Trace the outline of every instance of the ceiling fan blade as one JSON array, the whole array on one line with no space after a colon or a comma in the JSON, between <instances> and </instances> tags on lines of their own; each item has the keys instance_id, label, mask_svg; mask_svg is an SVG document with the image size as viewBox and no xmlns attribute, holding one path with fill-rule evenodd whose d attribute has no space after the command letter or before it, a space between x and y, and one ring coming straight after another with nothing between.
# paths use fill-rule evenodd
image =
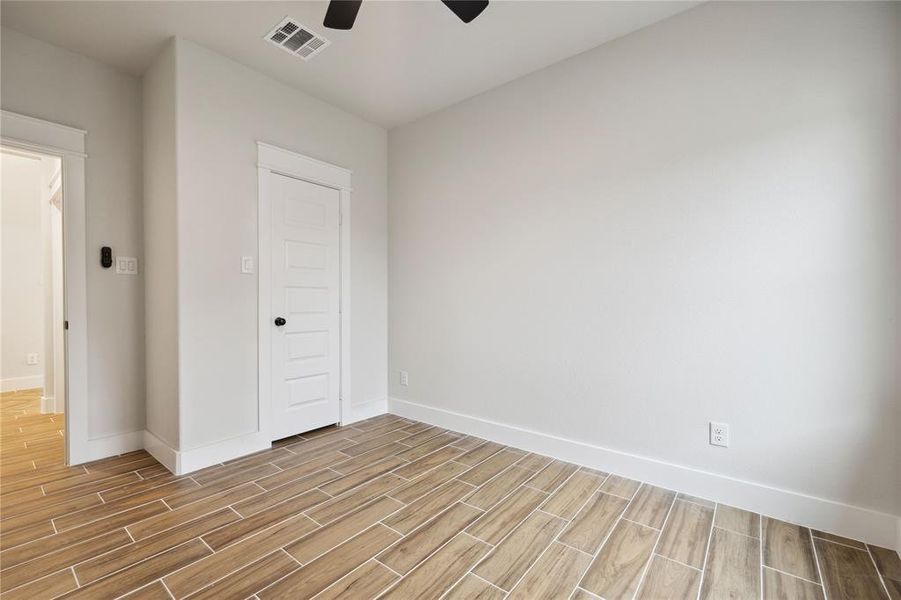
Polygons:
<instances>
[{"instance_id":1,"label":"ceiling fan blade","mask_svg":"<svg viewBox=\"0 0 901 600\"><path fill-rule=\"evenodd\" d=\"M331 0L326 13L323 25L331 29L348 30L352 28L363 0Z\"/></svg>"},{"instance_id":2,"label":"ceiling fan blade","mask_svg":"<svg viewBox=\"0 0 901 600\"><path fill-rule=\"evenodd\" d=\"M442 0L443 3L457 16L465 23L469 23L482 13L489 3L489 0Z\"/></svg>"}]
</instances>

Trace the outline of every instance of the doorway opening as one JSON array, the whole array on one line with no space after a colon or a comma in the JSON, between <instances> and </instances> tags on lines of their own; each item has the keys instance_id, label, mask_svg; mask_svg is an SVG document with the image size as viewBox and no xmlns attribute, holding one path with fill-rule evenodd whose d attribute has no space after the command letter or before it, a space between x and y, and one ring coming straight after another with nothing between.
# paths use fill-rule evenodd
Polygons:
<instances>
[{"instance_id":1,"label":"doorway opening","mask_svg":"<svg viewBox=\"0 0 901 600\"><path fill-rule=\"evenodd\" d=\"M3 333L0 351L0 418L4 435L4 471L37 469L66 463L66 371L62 161L60 157L5 145L0 147L0 329Z\"/></svg>"}]
</instances>

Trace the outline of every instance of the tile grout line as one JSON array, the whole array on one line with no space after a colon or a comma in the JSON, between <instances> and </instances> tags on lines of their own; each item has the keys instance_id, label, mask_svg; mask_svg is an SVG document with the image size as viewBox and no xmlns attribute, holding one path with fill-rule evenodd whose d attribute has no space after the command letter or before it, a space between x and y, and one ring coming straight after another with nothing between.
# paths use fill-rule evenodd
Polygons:
<instances>
[{"instance_id":1,"label":"tile grout line","mask_svg":"<svg viewBox=\"0 0 901 600\"><path fill-rule=\"evenodd\" d=\"M655 552L653 555L654 557L658 557L662 559L691 569L700 573L702 569L686 563L676 560L672 558Z\"/></svg>"},{"instance_id":2,"label":"tile grout line","mask_svg":"<svg viewBox=\"0 0 901 600\"><path fill-rule=\"evenodd\" d=\"M758 574L759 582L759 591L758 596L759 600L764 600L764 548L763 525L763 516L761 515L758 519L758 550L759 570Z\"/></svg>"},{"instance_id":3,"label":"tile grout line","mask_svg":"<svg viewBox=\"0 0 901 600\"><path fill-rule=\"evenodd\" d=\"M674 491L673 498L660 530L658 530L658 535L649 557L647 560L635 590L632 596L633 599L637 597L655 555L670 517L675 506L679 493ZM620 519L630 522L634 522L623 517ZM711 526L712 529L712 521Z\"/></svg>"},{"instance_id":4,"label":"tile grout line","mask_svg":"<svg viewBox=\"0 0 901 600\"><path fill-rule=\"evenodd\" d=\"M545 497L545 501L540 504L525 517L521 521L521 522L499 541L497 545L499 547L508 538L522 526L522 523L529 519L533 514L539 510L541 506L566 484L578 471L578 469L576 469ZM564 526L558 533L547 545L517 580L514 584L511 585L508 594L513 592L522 581L540 561L543 556L554 543L558 541L559 537L566 528ZM535 474L536 476L544 470L552 465L553 461ZM486 556L472 567L474 568L489 556ZM587 499L579 509L583 508L588 501ZM519 487L531 487L524 484ZM591 496L589 496L590 501Z\"/></svg>"},{"instance_id":5,"label":"tile grout line","mask_svg":"<svg viewBox=\"0 0 901 600\"><path fill-rule=\"evenodd\" d=\"M716 518L719 506L717 502L714 507L714 512L710 531L708 535L708 539L701 571L701 576L698 591L696 596L696 600L700 600L707 569L707 563L709 556L711 543L715 529L717 528L716 523Z\"/></svg>"},{"instance_id":6,"label":"tile grout line","mask_svg":"<svg viewBox=\"0 0 901 600\"><path fill-rule=\"evenodd\" d=\"M822 587L821 584L809 579L775 568L768 565L762 565L762 570L768 570L776 572L787 576L796 579Z\"/></svg>"},{"instance_id":7,"label":"tile grout line","mask_svg":"<svg viewBox=\"0 0 901 600\"><path fill-rule=\"evenodd\" d=\"M873 565L880 580L882 587L886 594L888 598L892 598L884 579L885 579L874 557L870 548L870 545L865 543L867 553Z\"/></svg>"}]
</instances>

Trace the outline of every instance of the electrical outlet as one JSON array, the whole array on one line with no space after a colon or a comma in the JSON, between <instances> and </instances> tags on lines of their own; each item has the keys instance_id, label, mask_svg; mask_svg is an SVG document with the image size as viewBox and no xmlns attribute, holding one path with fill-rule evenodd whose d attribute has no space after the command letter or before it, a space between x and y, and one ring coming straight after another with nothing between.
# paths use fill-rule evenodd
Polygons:
<instances>
[{"instance_id":1,"label":"electrical outlet","mask_svg":"<svg viewBox=\"0 0 901 600\"><path fill-rule=\"evenodd\" d=\"M729 425L724 423L710 422L709 427L709 442L711 445L725 447L729 447Z\"/></svg>"},{"instance_id":2,"label":"electrical outlet","mask_svg":"<svg viewBox=\"0 0 901 600\"><path fill-rule=\"evenodd\" d=\"M38 363L38 354L36 353L28 353L26 356L26 364L29 365L37 365Z\"/></svg>"},{"instance_id":3,"label":"electrical outlet","mask_svg":"<svg viewBox=\"0 0 901 600\"><path fill-rule=\"evenodd\" d=\"M400 383L403 387L408 385L408 372L406 371L400 371Z\"/></svg>"},{"instance_id":4,"label":"electrical outlet","mask_svg":"<svg viewBox=\"0 0 901 600\"><path fill-rule=\"evenodd\" d=\"M254 262L252 256L242 256L241 263L241 274L252 274L254 269Z\"/></svg>"}]
</instances>

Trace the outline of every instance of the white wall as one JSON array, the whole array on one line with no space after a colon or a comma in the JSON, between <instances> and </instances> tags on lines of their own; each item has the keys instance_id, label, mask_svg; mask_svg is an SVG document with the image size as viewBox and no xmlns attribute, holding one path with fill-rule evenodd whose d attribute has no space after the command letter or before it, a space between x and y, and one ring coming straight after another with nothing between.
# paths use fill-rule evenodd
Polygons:
<instances>
[{"instance_id":1,"label":"white wall","mask_svg":"<svg viewBox=\"0 0 901 600\"><path fill-rule=\"evenodd\" d=\"M44 263L41 199L41 159L2 152L0 156L0 237L2 260L0 290L0 327L2 342L0 349L0 385L4 391L42 387L45 361L44 342ZM28 365L25 356L30 353L38 354L38 365Z\"/></svg>"},{"instance_id":2,"label":"white wall","mask_svg":"<svg viewBox=\"0 0 901 600\"><path fill-rule=\"evenodd\" d=\"M875 3L709 3L398 129L389 132L390 390L392 397L896 515L901 514L897 324L899 315L899 95L901 6ZM707 445L707 423L713 419L731 424L732 446L725 450ZM409 387L398 386L397 370L409 371Z\"/></svg>"},{"instance_id":3,"label":"white wall","mask_svg":"<svg viewBox=\"0 0 901 600\"><path fill-rule=\"evenodd\" d=\"M178 281L177 256L178 248L176 206L177 194L177 165L176 62L174 39L168 44L143 76L144 184L144 199L143 214L144 242L146 388L146 429L172 448L179 448L178 341L178 308L177 303Z\"/></svg>"},{"instance_id":4,"label":"white wall","mask_svg":"<svg viewBox=\"0 0 901 600\"><path fill-rule=\"evenodd\" d=\"M387 399L387 132L191 42L179 39L175 45L177 152L178 391L180 416L178 448L184 452L253 433L258 429L257 358L257 276L240 273L241 255L251 255L259 266L257 251L257 141L263 141L353 170L351 273L353 338L351 344L353 404Z\"/></svg>"},{"instance_id":5,"label":"white wall","mask_svg":"<svg viewBox=\"0 0 901 600\"><path fill-rule=\"evenodd\" d=\"M99 266L100 246L109 245L117 255L142 257L141 92L140 81L93 60L50 45L4 27L0 44L0 70L2 74L0 101L3 109L87 130L86 145L86 164L88 352L89 435L93 439L142 430L144 425L143 276L120 276Z\"/></svg>"}]
</instances>

